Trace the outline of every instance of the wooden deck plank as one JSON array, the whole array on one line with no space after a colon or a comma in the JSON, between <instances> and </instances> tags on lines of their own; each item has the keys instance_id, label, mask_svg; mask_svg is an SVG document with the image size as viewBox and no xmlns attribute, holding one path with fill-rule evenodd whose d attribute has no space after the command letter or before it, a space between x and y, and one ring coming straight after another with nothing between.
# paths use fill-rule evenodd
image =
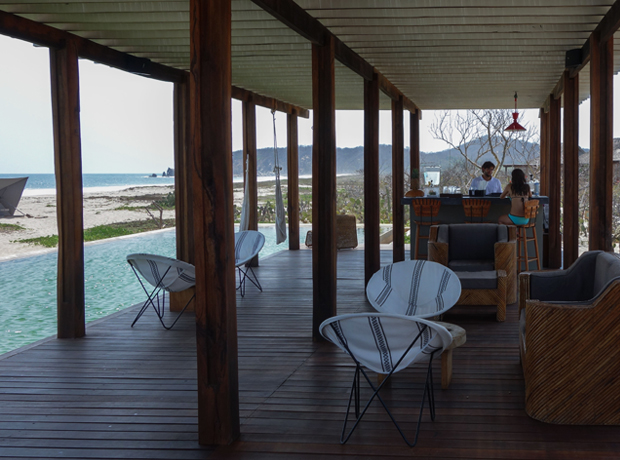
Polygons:
<instances>
[{"instance_id":1,"label":"wooden deck plank","mask_svg":"<svg viewBox=\"0 0 620 460\"><path fill-rule=\"evenodd\" d=\"M347 445L339 445L339 435L354 367L350 359L331 344L312 342L312 303L311 252L287 251L261 260L256 272L265 290L261 293L249 286L245 297L237 301L241 424L241 439L231 446L212 448L197 445L195 325L190 314L180 320L172 331L163 330L154 314L146 314L133 329L129 327L135 313L134 307L89 325L86 338L74 340L46 340L26 349L0 357L0 459L20 458L233 459L397 458L414 456L457 459L591 459L620 457L620 427L590 427L547 425L531 419L524 413L524 390L517 345L518 336L516 304L509 306L506 323L496 323L494 308L480 307L454 309L445 319L467 329L467 342L455 351L453 380L449 390L439 390L439 359L435 367L437 417L434 423L425 413L417 447L408 449L380 406L373 405ZM364 294L364 260L362 250L338 252L338 313L371 311ZM397 374L381 394L408 433L414 431L424 369L410 368ZM382 251L382 264L391 262L391 252Z\"/></svg>"}]
</instances>

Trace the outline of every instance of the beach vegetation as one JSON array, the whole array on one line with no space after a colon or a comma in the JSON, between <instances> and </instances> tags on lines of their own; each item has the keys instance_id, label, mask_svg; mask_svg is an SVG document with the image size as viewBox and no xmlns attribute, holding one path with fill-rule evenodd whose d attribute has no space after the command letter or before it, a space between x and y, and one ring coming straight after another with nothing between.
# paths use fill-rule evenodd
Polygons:
<instances>
[{"instance_id":1,"label":"beach vegetation","mask_svg":"<svg viewBox=\"0 0 620 460\"><path fill-rule=\"evenodd\" d=\"M84 230L84 241L89 242L155 230L159 229L158 223L152 220L135 221L116 223L105 225L101 225ZM15 242L38 245L48 248L54 248L58 246L58 235L50 235L46 236L15 240ZM175 219L164 219L164 222L167 227L174 227L175 223Z\"/></svg>"},{"instance_id":2,"label":"beach vegetation","mask_svg":"<svg viewBox=\"0 0 620 460\"><path fill-rule=\"evenodd\" d=\"M58 243L58 235L50 235L46 236L36 237L34 238L20 239L13 241L15 242L38 245L48 248L52 248L57 247Z\"/></svg>"},{"instance_id":3,"label":"beach vegetation","mask_svg":"<svg viewBox=\"0 0 620 460\"><path fill-rule=\"evenodd\" d=\"M8 233L26 229L23 226L15 224L8 224L0 223L0 233Z\"/></svg>"}]
</instances>

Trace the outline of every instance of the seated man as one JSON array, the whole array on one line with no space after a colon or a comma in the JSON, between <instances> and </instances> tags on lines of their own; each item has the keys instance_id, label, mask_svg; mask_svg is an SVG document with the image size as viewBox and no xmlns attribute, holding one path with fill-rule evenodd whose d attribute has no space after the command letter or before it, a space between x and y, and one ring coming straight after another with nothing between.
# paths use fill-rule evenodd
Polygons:
<instances>
[{"instance_id":1,"label":"seated man","mask_svg":"<svg viewBox=\"0 0 620 460\"><path fill-rule=\"evenodd\" d=\"M485 195L495 194L499 193L500 195L502 192L502 187L500 182L497 178L493 177L495 166L491 161L487 161L481 166L482 175L473 179L470 188L473 190L485 190Z\"/></svg>"}]
</instances>

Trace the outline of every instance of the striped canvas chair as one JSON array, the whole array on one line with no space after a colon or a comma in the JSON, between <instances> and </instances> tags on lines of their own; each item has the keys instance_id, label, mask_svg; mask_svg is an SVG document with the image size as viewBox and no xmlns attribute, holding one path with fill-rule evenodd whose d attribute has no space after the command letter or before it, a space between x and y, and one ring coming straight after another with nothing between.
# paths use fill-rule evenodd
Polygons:
<instances>
[{"instance_id":1,"label":"striped canvas chair","mask_svg":"<svg viewBox=\"0 0 620 460\"><path fill-rule=\"evenodd\" d=\"M431 318L440 316L454 306L460 297L461 289L460 281L453 271L438 263L421 260L410 260L390 264L382 268L371 277L366 289L367 297L373 308L380 312L398 314L420 318Z\"/></svg>"},{"instance_id":2,"label":"striped canvas chair","mask_svg":"<svg viewBox=\"0 0 620 460\"><path fill-rule=\"evenodd\" d=\"M435 354L441 354L443 350L451 344L452 340L451 334L441 325L422 319L408 316L384 313L361 313L336 316L321 323L320 330L323 337L332 342L348 354L356 364L355 371L340 440L342 444L346 443L373 401L376 397L385 409L406 443L412 448L417 442L425 400L428 392L431 419L435 419L435 413L432 371L432 359ZM409 441L379 394L380 390L392 375L416 363L429 361L414 441ZM360 412L360 374L372 389L372 395ZM380 374L387 374L386 378L375 387L364 368ZM351 404L353 400L356 419L350 431L346 432Z\"/></svg>"},{"instance_id":3,"label":"striped canvas chair","mask_svg":"<svg viewBox=\"0 0 620 460\"><path fill-rule=\"evenodd\" d=\"M131 326L131 328L151 305L154 309L163 327L168 330L172 328L189 305L195 296L192 296L171 325L167 326L164 322L165 308L165 292L180 292L195 286L195 266L179 260L152 254L135 253L127 256L127 261L131 266L143 289L147 295L147 299L135 318ZM143 280L154 287L150 294Z\"/></svg>"},{"instance_id":4,"label":"striped canvas chair","mask_svg":"<svg viewBox=\"0 0 620 460\"><path fill-rule=\"evenodd\" d=\"M265 238L263 234L257 231L248 230L235 233L235 266L238 271L239 279L239 286L237 287L242 297L245 295L245 286L246 280L250 280L262 293L262 287L255 274L251 266L243 267L258 255L265 242Z\"/></svg>"}]
</instances>

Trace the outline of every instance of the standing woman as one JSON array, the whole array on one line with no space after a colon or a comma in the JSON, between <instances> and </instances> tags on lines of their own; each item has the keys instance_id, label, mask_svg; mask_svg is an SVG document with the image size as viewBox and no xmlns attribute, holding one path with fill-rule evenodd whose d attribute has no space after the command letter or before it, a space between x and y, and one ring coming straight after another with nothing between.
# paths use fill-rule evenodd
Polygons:
<instances>
[{"instance_id":1,"label":"standing woman","mask_svg":"<svg viewBox=\"0 0 620 460\"><path fill-rule=\"evenodd\" d=\"M511 183L507 184L500 197L501 198L509 197L511 200L511 210L509 214L500 216L498 220L500 224L513 225L526 225L530 220L524 217L525 213L524 207L525 199L529 200L532 196L530 188L526 181L524 172L520 169L514 169L512 172L512 178Z\"/></svg>"}]
</instances>

